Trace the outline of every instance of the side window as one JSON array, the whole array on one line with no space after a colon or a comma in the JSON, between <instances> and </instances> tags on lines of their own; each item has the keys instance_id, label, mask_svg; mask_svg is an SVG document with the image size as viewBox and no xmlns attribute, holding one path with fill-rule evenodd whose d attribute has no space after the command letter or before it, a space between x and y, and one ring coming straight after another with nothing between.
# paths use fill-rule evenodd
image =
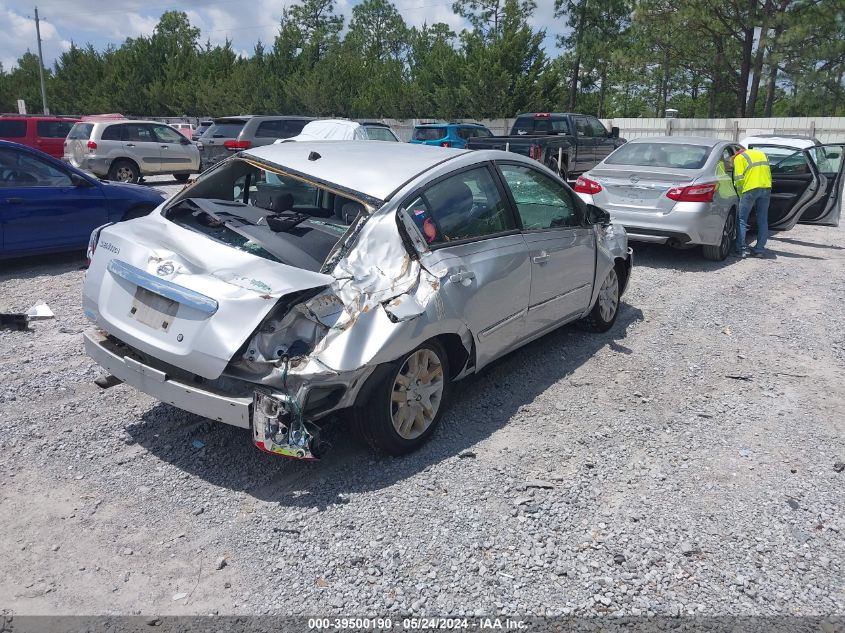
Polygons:
<instances>
[{"instance_id":1,"label":"side window","mask_svg":"<svg viewBox=\"0 0 845 633\"><path fill-rule=\"evenodd\" d=\"M167 126L158 125L153 128L158 141L166 143L181 143L182 138L184 138L179 132Z\"/></svg>"},{"instance_id":2,"label":"side window","mask_svg":"<svg viewBox=\"0 0 845 633\"><path fill-rule=\"evenodd\" d=\"M504 178L512 194L525 231L580 226L575 204L564 187L552 179L529 167L525 166L504 164L500 166Z\"/></svg>"},{"instance_id":3,"label":"side window","mask_svg":"<svg viewBox=\"0 0 845 633\"><path fill-rule=\"evenodd\" d=\"M418 227L429 244L440 244L494 235L516 228L489 170L485 166L457 174L433 185L404 207Z\"/></svg>"},{"instance_id":4,"label":"side window","mask_svg":"<svg viewBox=\"0 0 845 633\"><path fill-rule=\"evenodd\" d=\"M4 120L0 119L0 137L5 138L20 138L26 136L26 130L27 126L25 120Z\"/></svg>"},{"instance_id":5,"label":"side window","mask_svg":"<svg viewBox=\"0 0 845 633\"><path fill-rule=\"evenodd\" d=\"M152 126L144 124L124 124L122 132L122 140L130 142L157 142L152 130Z\"/></svg>"},{"instance_id":6,"label":"side window","mask_svg":"<svg viewBox=\"0 0 845 633\"><path fill-rule=\"evenodd\" d=\"M608 137L608 131L601 122L596 117L592 117L587 117L588 121L593 133L592 135L595 137Z\"/></svg>"},{"instance_id":7,"label":"side window","mask_svg":"<svg viewBox=\"0 0 845 633\"><path fill-rule=\"evenodd\" d=\"M46 138L66 138L70 130L74 126L73 122L55 121L37 121L36 128L38 136Z\"/></svg>"},{"instance_id":8,"label":"side window","mask_svg":"<svg viewBox=\"0 0 845 633\"><path fill-rule=\"evenodd\" d=\"M282 138L290 138L299 134L307 123L305 120L284 120L279 122L281 125Z\"/></svg>"},{"instance_id":9,"label":"side window","mask_svg":"<svg viewBox=\"0 0 845 633\"><path fill-rule=\"evenodd\" d=\"M477 128L475 132L475 136L480 137L489 137L493 135L488 129L484 128Z\"/></svg>"},{"instance_id":10,"label":"side window","mask_svg":"<svg viewBox=\"0 0 845 633\"><path fill-rule=\"evenodd\" d=\"M5 187L70 187L72 183L69 175L51 164L39 158L26 153L3 148L0 152L0 188Z\"/></svg>"},{"instance_id":11,"label":"side window","mask_svg":"<svg viewBox=\"0 0 845 633\"><path fill-rule=\"evenodd\" d=\"M736 152L735 148L732 146L726 146L723 150L718 164L717 165L717 173L721 175L732 172L733 168L733 157Z\"/></svg>"},{"instance_id":12,"label":"side window","mask_svg":"<svg viewBox=\"0 0 845 633\"><path fill-rule=\"evenodd\" d=\"M804 152L797 152L781 158L770 159L771 174L788 175L800 175L812 173L808 160Z\"/></svg>"},{"instance_id":13,"label":"side window","mask_svg":"<svg viewBox=\"0 0 845 633\"><path fill-rule=\"evenodd\" d=\"M829 176L833 176L837 175L841 168L843 159L843 151L845 151L845 145L827 145L819 147L811 147L808 152L822 174Z\"/></svg>"},{"instance_id":14,"label":"side window","mask_svg":"<svg viewBox=\"0 0 845 633\"><path fill-rule=\"evenodd\" d=\"M282 134L281 121L273 120L261 122L256 130L255 136L258 138L284 138Z\"/></svg>"},{"instance_id":15,"label":"side window","mask_svg":"<svg viewBox=\"0 0 845 633\"><path fill-rule=\"evenodd\" d=\"M120 141L122 138L122 132L126 126L122 125L111 125L104 129L101 136L101 140Z\"/></svg>"},{"instance_id":16,"label":"side window","mask_svg":"<svg viewBox=\"0 0 845 633\"><path fill-rule=\"evenodd\" d=\"M372 140L383 141L396 141L396 139L391 132L387 129L373 126L366 128L367 132L368 139Z\"/></svg>"},{"instance_id":17,"label":"side window","mask_svg":"<svg viewBox=\"0 0 845 633\"><path fill-rule=\"evenodd\" d=\"M474 131L472 128L468 128L458 127L457 132L459 137L465 140L471 139L474 135Z\"/></svg>"},{"instance_id":18,"label":"side window","mask_svg":"<svg viewBox=\"0 0 845 633\"><path fill-rule=\"evenodd\" d=\"M579 116L574 118L578 137L593 137L592 131L587 121L586 117Z\"/></svg>"}]
</instances>

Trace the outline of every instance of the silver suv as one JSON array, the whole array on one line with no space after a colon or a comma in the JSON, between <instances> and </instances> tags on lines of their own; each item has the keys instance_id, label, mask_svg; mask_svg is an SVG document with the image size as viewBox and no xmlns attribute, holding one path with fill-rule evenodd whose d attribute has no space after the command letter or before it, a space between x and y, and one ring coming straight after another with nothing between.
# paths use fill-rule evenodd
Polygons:
<instances>
[{"instance_id":1,"label":"silver suv","mask_svg":"<svg viewBox=\"0 0 845 633\"><path fill-rule=\"evenodd\" d=\"M108 121L84 122L76 123L69 133L64 144L64 160L74 166L110 180L135 183L143 176L172 174L177 181L186 182L191 174L200 172L200 154L196 145L173 128L163 123L131 120L112 120Z\"/></svg>"},{"instance_id":2,"label":"silver suv","mask_svg":"<svg viewBox=\"0 0 845 633\"><path fill-rule=\"evenodd\" d=\"M238 151L273 144L276 140L290 138L299 134L307 123L313 120L311 117L274 115L243 115L217 118L200 138L203 170L231 156Z\"/></svg>"}]
</instances>

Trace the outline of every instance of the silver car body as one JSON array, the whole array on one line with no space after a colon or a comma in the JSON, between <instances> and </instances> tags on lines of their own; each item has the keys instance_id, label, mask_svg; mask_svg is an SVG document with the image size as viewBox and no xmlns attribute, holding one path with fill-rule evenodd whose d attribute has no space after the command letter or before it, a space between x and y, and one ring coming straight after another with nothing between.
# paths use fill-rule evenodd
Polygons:
<instances>
[{"instance_id":1,"label":"silver car body","mask_svg":"<svg viewBox=\"0 0 845 633\"><path fill-rule=\"evenodd\" d=\"M702 137L667 137L636 138L616 150L594 168L582 176L601 185L601 191L593 194L578 193L585 202L597 205L610 213L613 222L625 227L631 239L651 242L719 246L728 215L738 207L738 198L732 182L730 158L741 148L737 143ZM614 164L614 155L643 147L647 144L656 144L663 147L680 146L698 146L708 148L709 153L703 166L691 168L670 168L638 164L634 165ZM715 182L718 186L711 202L676 201L666 196L670 189Z\"/></svg>"},{"instance_id":2,"label":"silver car body","mask_svg":"<svg viewBox=\"0 0 845 633\"><path fill-rule=\"evenodd\" d=\"M118 161L131 161L137 168L140 176L149 176L163 174L191 174L200 172L200 155L198 147L169 125L152 121L118 119L112 120L81 122L76 124L69 134L64 146L64 160L74 166L104 178L109 176L113 165Z\"/></svg>"},{"instance_id":3,"label":"silver car body","mask_svg":"<svg viewBox=\"0 0 845 633\"><path fill-rule=\"evenodd\" d=\"M84 334L87 353L117 378L163 401L215 420L247 428L252 425L256 444L264 450L296 457L311 457L309 425L332 412L354 405L364 383L382 363L393 361L431 339L439 336L458 363L453 376L457 380L550 330L589 313L602 282L616 266L625 288L632 260L623 228L589 224L543 231L513 231L487 238L431 249L406 209L414 195L441 178L477 166L494 171L496 161L528 166L558 181L553 173L529 159L498 151L468 151L369 141L324 141L271 145L244 152L237 157L276 173L310 182L360 203L365 209L347 229L317 272L255 256L178 225L164 216L226 164L207 171L191 186L147 217L102 228L91 237L96 247L84 284L84 311L98 328ZM304 413L304 426L281 445L271 440L267 430L275 407L295 406ZM292 364L282 367L278 357L296 341L306 341L309 349ZM174 307L162 327L155 303Z\"/></svg>"}]
</instances>

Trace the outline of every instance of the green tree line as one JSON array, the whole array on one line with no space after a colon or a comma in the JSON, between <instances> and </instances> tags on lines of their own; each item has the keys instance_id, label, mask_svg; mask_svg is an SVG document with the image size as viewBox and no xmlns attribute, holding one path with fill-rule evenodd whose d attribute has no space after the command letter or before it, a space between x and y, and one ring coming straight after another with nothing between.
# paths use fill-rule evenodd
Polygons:
<instances>
[{"instance_id":1,"label":"green tree line","mask_svg":"<svg viewBox=\"0 0 845 633\"><path fill-rule=\"evenodd\" d=\"M676 108L683 117L765 116L842 116L845 112L845 4L837 0L555 0L555 19L542 31L530 26L536 7L534 0L474 0L454 3L452 9L470 25L458 34L443 22L411 28L389 0L365 0L353 7L349 16L339 15L334 0L301 0L284 8L273 43L256 42L250 57L238 56L230 41L213 46L181 11L165 11L151 36L126 39L122 45L99 50L74 44L44 73L51 112L83 114L109 112L155 116L213 116L240 113L292 113L354 117L498 118L526 111L582 111L605 117L661 116L666 108ZM14 111L16 99L25 99L31 112L41 107L37 56L27 50L12 70L0 69L0 111ZM547 35L554 35L558 46L553 57L543 45Z\"/></svg>"}]
</instances>

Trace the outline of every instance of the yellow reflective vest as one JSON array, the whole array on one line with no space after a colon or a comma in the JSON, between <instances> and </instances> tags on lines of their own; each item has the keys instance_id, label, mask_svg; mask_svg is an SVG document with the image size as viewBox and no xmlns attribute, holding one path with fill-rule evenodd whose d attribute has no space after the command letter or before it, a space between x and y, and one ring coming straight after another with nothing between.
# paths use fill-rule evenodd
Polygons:
<instances>
[{"instance_id":1,"label":"yellow reflective vest","mask_svg":"<svg viewBox=\"0 0 845 633\"><path fill-rule=\"evenodd\" d=\"M733 162L733 178L737 193L741 195L754 189L772 188L771 170L766 154L761 151L753 149L748 149L735 155Z\"/></svg>"}]
</instances>

